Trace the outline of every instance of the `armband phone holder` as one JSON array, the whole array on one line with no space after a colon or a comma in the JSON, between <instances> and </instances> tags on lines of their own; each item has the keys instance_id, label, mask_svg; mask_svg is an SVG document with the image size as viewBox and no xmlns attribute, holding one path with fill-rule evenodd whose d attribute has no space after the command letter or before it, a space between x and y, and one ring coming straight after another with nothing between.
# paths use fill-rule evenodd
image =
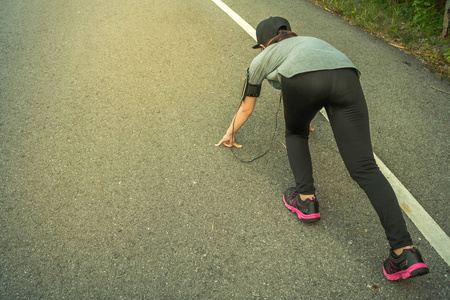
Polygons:
<instances>
[{"instance_id":1,"label":"armband phone holder","mask_svg":"<svg viewBox=\"0 0 450 300\"><path fill-rule=\"evenodd\" d=\"M245 99L246 96L255 97L260 97L261 85L254 85L249 83L249 69L247 69L247 74L246 79L244 84L243 89L242 95L241 102Z\"/></svg>"}]
</instances>

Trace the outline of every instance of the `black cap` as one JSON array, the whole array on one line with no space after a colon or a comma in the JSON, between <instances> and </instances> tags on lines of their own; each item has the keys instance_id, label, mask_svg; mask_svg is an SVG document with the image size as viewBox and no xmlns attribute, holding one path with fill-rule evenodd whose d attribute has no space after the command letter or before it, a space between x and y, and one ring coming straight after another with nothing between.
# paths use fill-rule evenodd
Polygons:
<instances>
[{"instance_id":1,"label":"black cap","mask_svg":"<svg viewBox=\"0 0 450 300\"><path fill-rule=\"evenodd\" d=\"M292 31L289 22L285 19L281 17L271 17L260 22L257 26L256 31L257 41L257 45L253 46L254 49L260 48L260 44L266 44L273 38L278 34L278 30L282 27L286 27L287 30Z\"/></svg>"}]
</instances>

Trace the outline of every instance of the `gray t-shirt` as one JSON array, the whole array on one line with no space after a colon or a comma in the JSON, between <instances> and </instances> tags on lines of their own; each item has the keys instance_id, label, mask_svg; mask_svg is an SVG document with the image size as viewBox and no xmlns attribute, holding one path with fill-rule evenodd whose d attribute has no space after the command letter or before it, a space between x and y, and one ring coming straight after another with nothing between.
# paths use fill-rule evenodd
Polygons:
<instances>
[{"instance_id":1,"label":"gray t-shirt","mask_svg":"<svg viewBox=\"0 0 450 300\"><path fill-rule=\"evenodd\" d=\"M265 78L276 88L280 88L281 75L288 78L298 74L303 73L321 70L329 70L345 68L355 68L360 76L359 71L350 60L347 56L326 42L313 37L299 36L283 40L269 46L253 59L249 69L249 83L255 85L260 85Z\"/></svg>"}]
</instances>

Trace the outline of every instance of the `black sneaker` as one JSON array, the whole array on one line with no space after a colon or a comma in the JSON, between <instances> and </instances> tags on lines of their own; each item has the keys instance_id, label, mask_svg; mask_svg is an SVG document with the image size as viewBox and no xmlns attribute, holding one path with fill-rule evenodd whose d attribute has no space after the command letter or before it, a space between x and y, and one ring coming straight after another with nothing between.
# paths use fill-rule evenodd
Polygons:
<instances>
[{"instance_id":1,"label":"black sneaker","mask_svg":"<svg viewBox=\"0 0 450 300\"><path fill-rule=\"evenodd\" d=\"M293 212L295 212L300 220L304 222L310 223L319 221L320 219L319 206L318 201L315 196L311 199L309 198L304 201L300 199L299 193L295 187L294 187L285 191L283 195L283 201L286 207Z\"/></svg>"},{"instance_id":2,"label":"black sneaker","mask_svg":"<svg viewBox=\"0 0 450 300\"><path fill-rule=\"evenodd\" d=\"M420 276L429 273L429 270L427 266L423 261L419 250L414 247L408 249L404 249L401 255L397 256L391 248L389 258L384 262L383 271L388 280L393 280L406 279L410 277Z\"/></svg>"}]
</instances>

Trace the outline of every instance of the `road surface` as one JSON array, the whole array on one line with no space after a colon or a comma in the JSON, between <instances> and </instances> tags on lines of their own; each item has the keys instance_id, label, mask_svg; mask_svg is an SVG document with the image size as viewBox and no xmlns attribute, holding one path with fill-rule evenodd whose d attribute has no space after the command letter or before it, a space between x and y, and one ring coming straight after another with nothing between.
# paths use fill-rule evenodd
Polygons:
<instances>
[{"instance_id":1,"label":"road surface","mask_svg":"<svg viewBox=\"0 0 450 300\"><path fill-rule=\"evenodd\" d=\"M250 49L255 41L211 0L98 1L6 1L0 6L0 262L0 299L318 299L446 299L450 293L450 266L412 220L405 216L409 230L430 268L431 274L401 282L389 282L381 272L389 248L377 216L364 194L350 178L341 161L327 120L319 114L313 121L314 131L310 140L322 217L320 223L306 226L284 207L280 194L293 183L283 143L283 118L280 112L273 145L267 155L251 164L240 163L228 149L214 147L225 131L238 105L245 71L258 50ZM449 238L449 97L450 86L410 56L307 1L227 0L223 1L254 28L260 20L280 14L289 20L296 33L322 38L347 54L363 73L361 79L369 107L374 151ZM237 136L244 147L235 154L248 159L265 150L272 137L279 94L265 83L254 114Z\"/></svg>"}]
</instances>

